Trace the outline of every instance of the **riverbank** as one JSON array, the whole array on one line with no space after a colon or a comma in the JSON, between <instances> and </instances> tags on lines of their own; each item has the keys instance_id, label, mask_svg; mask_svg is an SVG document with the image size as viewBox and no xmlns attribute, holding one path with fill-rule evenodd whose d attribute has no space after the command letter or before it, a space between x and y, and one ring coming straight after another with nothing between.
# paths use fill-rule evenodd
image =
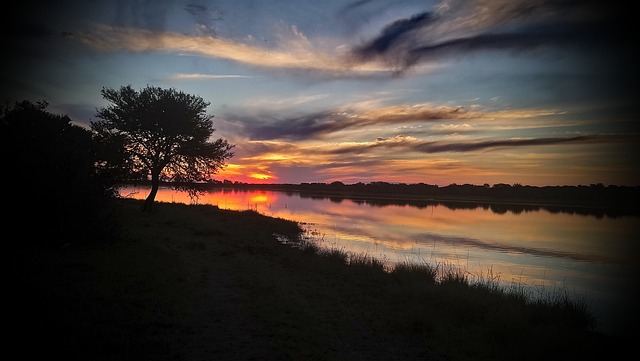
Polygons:
<instances>
[{"instance_id":1,"label":"riverbank","mask_svg":"<svg viewBox=\"0 0 640 361\"><path fill-rule=\"evenodd\" d=\"M318 255L313 247L298 248L278 242L276 234L295 239L301 230L296 223L251 212L225 211L212 206L158 203L153 214L140 212L142 201L118 198L115 205L120 225L120 237L105 243L88 242L50 250L20 248L12 257L9 277L14 280L11 304L14 336L9 343L20 346L21 357L40 356L100 360L209 360L214 359L307 360L492 360L581 359L597 357L615 357L628 340L601 334L590 329L590 320L579 306L570 303L526 304L524 298L487 287L474 287L455 277L443 284L436 284L422 269L387 272L374 262L355 257L350 266L341 252L329 252Z\"/></svg>"}]
</instances>

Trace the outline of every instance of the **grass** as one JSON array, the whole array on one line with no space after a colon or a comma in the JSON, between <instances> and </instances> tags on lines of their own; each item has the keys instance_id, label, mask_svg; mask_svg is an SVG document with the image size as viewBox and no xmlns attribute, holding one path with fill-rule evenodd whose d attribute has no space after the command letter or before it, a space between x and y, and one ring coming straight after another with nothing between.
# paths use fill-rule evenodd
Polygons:
<instances>
[{"instance_id":1,"label":"grass","mask_svg":"<svg viewBox=\"0 0 640 361\"><path fill-rule=\"evenodd\" d=\"M534 301L519 288L502 289L491 272L471 282L467 273L445 264L400 264L392 269L373 257L319 247L295 222L263 216L255 212L222 210L213 206L158 203L152 214L141 212L142 200L118 199L114 202L119 222L119 235L108 242L87 241L64 248L19 247L11 251L9 306L9 344L24 360L39 357L91 360L513 360L611 358L622 354L628 339L598 333L587 308L562 293Z\"/></svg>"}]
</instances>

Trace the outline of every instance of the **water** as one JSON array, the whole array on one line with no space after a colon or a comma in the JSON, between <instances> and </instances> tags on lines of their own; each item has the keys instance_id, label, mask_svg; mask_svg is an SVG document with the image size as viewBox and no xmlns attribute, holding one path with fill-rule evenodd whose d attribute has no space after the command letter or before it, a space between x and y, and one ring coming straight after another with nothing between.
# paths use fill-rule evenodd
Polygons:
<instances>
[{"instance_id":1,"label":"water","mask_svg":"<svg viewBox=\"0 0 640 361\"><path fill-rule=\"evenodd\" d=\"M429 205L392 204L380 205L373 201L356 201L347 199L323 197L305 197L297 193L219 188L193 200L186 193L165 189L159 190L155 201L208 204L231 210L254 210L265 215L302 222L306 229L316 234L320 245L373 256L392 264L399 262L415 262L453 266L465 270L472 280L486 278L496 279L506 287L517 285L524 287L535 297L545 297L557 291L565 292L571 297L586 303L598 318L601 330L612 333L626 332L636 326L637 314L634 295L637 291L639 223L639 216L607 217L539 210L519 212L507 211L498 212L489 207L465 207L439 204ZM140 199L146 198L150 189L129 187L122 190L122 195Z\"/></svg>"}]
</instances>

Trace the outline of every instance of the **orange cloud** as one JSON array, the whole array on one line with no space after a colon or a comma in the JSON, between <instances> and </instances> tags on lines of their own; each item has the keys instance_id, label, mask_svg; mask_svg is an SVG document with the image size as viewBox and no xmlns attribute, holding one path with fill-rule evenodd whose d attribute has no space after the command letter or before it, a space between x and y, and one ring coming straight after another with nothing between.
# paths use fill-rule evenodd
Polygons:
<instances>
[{"instance_id":1,"label":"orange cloud","mask_svg":"<svg viewBox=\"0 0 640 361\"><path fill-rule=\"evenodd\" d=\"M268 180L272 178L273 178L273 176L265 174L257 173L253 173L249 175L251 176L250 177L255 179L262 180Z\"/></svg>"}]
</instances>

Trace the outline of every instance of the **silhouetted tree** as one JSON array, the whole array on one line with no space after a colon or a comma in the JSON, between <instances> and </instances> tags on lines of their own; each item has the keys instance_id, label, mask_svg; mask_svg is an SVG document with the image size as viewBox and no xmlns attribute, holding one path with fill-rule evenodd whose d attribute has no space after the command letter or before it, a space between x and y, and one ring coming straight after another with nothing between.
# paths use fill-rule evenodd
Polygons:
<instances>
[{"instance_id":1,"label":"silhouetted tree","mask_svg":"<svg viewBox=\"0 0 640 361\"><path fill-rule=\"evenodd\" d=\"M206 109L209 104L200 97L175 90L149 86L137 91L130 86L123 86L118 89L102 88L101 95L112 104L99 109L96 116L103 120L90 123L101 143L114 145L122 151L117 166L126 169L130 180L138 180L142 177L151 180L152 188L144 204L144 211L151 211L161 181L172 182L174 187L197 193L195 183L208 181L225 164L225 160L233 156L231 149L235 146L222 139L209 141L213 131L212 116L206 115ZM116 162L114 158L103 163L103 168L107 169Z\"/></svg>"}]
</instances>

